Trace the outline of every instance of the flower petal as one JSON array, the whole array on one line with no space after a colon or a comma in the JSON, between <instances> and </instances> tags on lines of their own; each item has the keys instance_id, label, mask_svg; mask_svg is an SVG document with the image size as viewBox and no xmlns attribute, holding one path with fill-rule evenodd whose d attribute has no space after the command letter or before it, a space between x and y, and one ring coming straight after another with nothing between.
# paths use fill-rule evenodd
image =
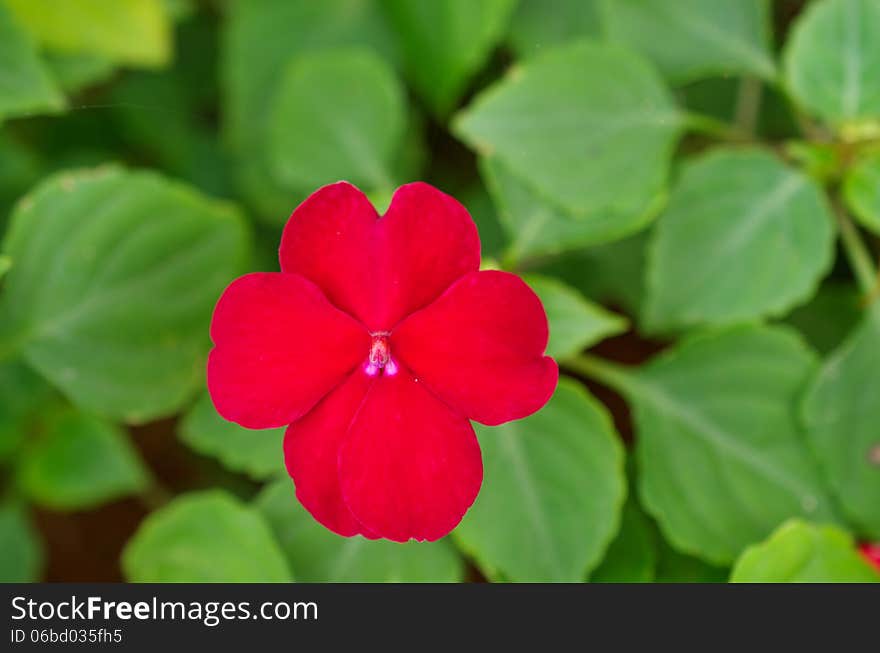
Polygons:
<instances>
[{"instance_id":1,"label":"flower petal","mask_svg":"<svg viewBox=\"0 0 880 653\"><path fill-rule=\"evenodd\" d=\"M297 498L316 520L339 535L350 536L360 533L370 535L354 518L342 498L338 472L338 455L341 443L348 432L351 422L364 400L373 378L357 371L324 398L312 411L287 429L284 440L284 451L286 467L295 484Z\"/></svg>"},{"instance_id":2,"label":"flower petal","mask_svg":"<svg viewBox=\"0 0 880 653\"><path fill-rule=\"evenodd\" d=\"M216 408L223 417L248 428L265 428L286 426L305 414L368 355L370 343L369 334L351 317L333 307L313 283L297 275L278 273L254 273L238 278L227 287L215 308L211 328L211 337L215 345L208 359L208 387Z\"/></svg>"},{"instance_id":3,"label":"flower petal","mask_svg":"<svg viewBox=\"0 0 880 653\"><path fill-rule=\"evenodd\" d=\"M538 297L520 278L506 272L485 271L467 275L458 281L430 306L410 316L395 329L391 336L391 352L439 397L471 419L491 425L525 417L541 408L555 391L559 372L554 360L543 355L548 341L548 327L545 313Z\"/></svg>"},{"instance_id":4,"label":"flower petal","mask_svg":"<svg viewBox=\"0 0 880 653\"><path fill-rule=\"evenodd\" d=\"M323 289L332 303L360 320L372 331L387 331L408 314L430 303L462 275L478 269L480 257L479 240L475 224L463 206L454 199L427 184L416 182L398 188L384 217L380 219L365 195L351 184L341 182L318 189L293 212L284 230L279 254L282 271L302 274Z\"/></svg>"},{"instance_id":5,"label":"flower petal","mask_svg":"<svg viewBox=\"0 0 880 653\"><path fill-rule=\"evenodd\" d=\"M459 522L476 497L482 481L482 464L479 446L472 427L467 419L453 412L401 367L396 374L377 378L353 422L339 453L339 474L344 500L357 520L378 536L401 542L413 538L419 540L436 540L448 534Z\"/></svg>"}]
</instances>

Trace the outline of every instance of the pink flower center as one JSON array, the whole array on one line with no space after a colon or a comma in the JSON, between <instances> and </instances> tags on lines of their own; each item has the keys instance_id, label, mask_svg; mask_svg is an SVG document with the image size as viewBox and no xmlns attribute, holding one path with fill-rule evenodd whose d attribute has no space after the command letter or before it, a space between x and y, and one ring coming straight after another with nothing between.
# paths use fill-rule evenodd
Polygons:
<instances>
[{"instance_id":1,"label":"pink flower center","mask_svg":"<svg viewBox=\"0 0 880 653\"><path fill-rule=\"evenodd\" d=\"M391 358L390 351L390 344L388 338L389 332L377 332L371 334L372 338L369 355L365 367L365 372L370 376L376 376L380 374L394 375L398 372L398 367L395 361Z\"/></svg>"}]
</instances>

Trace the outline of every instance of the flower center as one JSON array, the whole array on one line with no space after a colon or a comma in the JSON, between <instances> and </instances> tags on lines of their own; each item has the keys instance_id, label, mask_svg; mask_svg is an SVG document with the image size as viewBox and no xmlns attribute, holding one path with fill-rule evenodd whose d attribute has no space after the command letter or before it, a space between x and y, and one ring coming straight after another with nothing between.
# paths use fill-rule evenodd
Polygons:
<instances>
[{"instance_id":1,"label":"flower center","mask_svg":"<svg viewBox=\"0 0 880 653\"><path fill-rule=\"evenodd\" d=\"M376 376L380 374L384 374L393 375L397 373L398 367L395 361L391 358L390 351L390 344L388 338L389 332L377 332L371 334L372 338L369 355L364 370L370 376Z\"/></svg>"}]
</instances>

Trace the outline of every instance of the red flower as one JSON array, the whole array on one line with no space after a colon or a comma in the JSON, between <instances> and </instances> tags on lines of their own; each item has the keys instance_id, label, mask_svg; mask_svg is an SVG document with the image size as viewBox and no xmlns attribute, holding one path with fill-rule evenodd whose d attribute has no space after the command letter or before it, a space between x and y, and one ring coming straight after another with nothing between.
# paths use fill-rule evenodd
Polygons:
<instances>
[{"instance_id":1,"label":"red flower","mask_svg":"<svg viewBox=\"0 0 880 653\"><path fill-rule=\"evenodd\" d=\"M483 479L480 449L469 419L492 425L527 416L544 406L555 389L559 372L554 361L543 355L548 339L547 319L539 299L518 277L502 271L479 271L480 245L475 225L466 210L455 200L423 182L399 187L382 219L362 193L352 185L342 182L319 189L295 210L285 228L279 250L282 273L252 273L237 279L225 291L216 306L210 333L215 346L208 361L208 387L219 414L247 428L287 427L284 445L285 461L300 501L321 524L342 535L362 534L371 538L435 540L451 532L474 501Z\"/></svg>"},{"instance_id":2,"label":"red flower","mask_svg":"<svg viewBox=\"0 0 880 653\"><path fill-rule=\"evenodd\" d=\"M871 543L865 542L860 545L859 549L864 558L880 573L880 542Z\"/></svg>"}]
</instances>

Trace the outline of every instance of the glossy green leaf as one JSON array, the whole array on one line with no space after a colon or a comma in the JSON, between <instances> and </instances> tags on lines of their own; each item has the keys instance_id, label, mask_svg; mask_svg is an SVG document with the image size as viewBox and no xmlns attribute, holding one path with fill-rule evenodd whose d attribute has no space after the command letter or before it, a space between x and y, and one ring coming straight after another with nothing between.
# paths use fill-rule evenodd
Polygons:
<instances>
[{"instance_id":1,"label":"glossy green leaf","mask_svg":"<svg viewBox=\"0 0 880 653\"><path fill-rule=\"evenodd\" d=\"M645 321L654 330L666 330L697 325L733 323L769 315L778 315L810 297L833 262L834 219L821 190L808 177L776 160L772 155L756 150L716 150L686 163L666 210L657 221L649 248Z\"/></svg>"},{"instance_id":2,"label":"glossy green leaf","mask_svg":"<svg viewBox=\"0 0 880 653\"><path fill-rule=\"evenodd\" d=\"M801 333L810 345L821 354L826 354L837 348L861 320L864 313L863 299L857 287L849 281L826 281L809 303L797 308L788 315L785 321Z\"/></svg>"},{"instance_id":3,"label":"glossy green leaf","mask_svg":"<svg viewBox=\"0 0 880 653\"><path fill-rule=\"evenodd\" d=\"M584 42L555 49L514 68L505 78L480 94L454 121L455 132L483 156L495 156L517 176L527 181L540 195L581 218L597 212L642 214L664 189L670 158L682 126L682 119L661 79L647 63L627 50L612 45Z\"/></svg>"},{"instance_id":4,"label":"glossy green leaf","mask_svg":"<svg viewBox=\"0 0 880 653\"><path fill-rule=\"evenodd\" d=\"M24 26L48 49L74 54L102 55L114 61L131 65L160 66L169 62L172 54L172 40L171 25L162 0L77 0L73 2L57 2L53 0L4 0Z\"/></svg>"},{"instance_id":5,"label":"glossy green leaf","mask_svg":"<svg viewBox=\"0 0 880 653\"><path fill-rule=\"evenodd\" d=\"M643 212L626 215L608 211L595 212L577 220L530 188L524 181L516 176L496 157L481 159L480 167L510 241L504 258L513 263L540 256L556 254L580 247L618 240L638 230L647 224L657 214L653 207Z\"/></svg>"},{"instance_id":6,"label":"glossy green leaf","mask_svg":"<svg viewBox=\"0 0 880 653\"><path fill-rule=\"evenodd\" d=\"M292 580L285 558L268 525L259 512L220 489L181 495L165 506L146 517L123 551L122 566L126 578L131 582L288 582Z\"/></svg>"},{"instance_id":7,"label":"glossy green leaf","mask_svg":"<svg viewBox=\"0 0 880 653\"><path fill-rule=\"evenodd\" d=\"M293 193L274 178L266 148L269 114L274 105L284 71L296 57L308 52L348 46L367 46L389 60L393 59L393 37L375 0L250 0L228 4L224 26L221 71L224 94L224 130L238 160L237 175L240 187L261 218L276 224L283 224L305 192Z\"/></svg>"},{"instance_id":8,"label":"glossy green leaf","mask_svg":"<svg viewBox=\"0 0 880 653\"><path fill-rule=\"evenodd\" d=\"M48 418L35 442L26 447L18 469L18 483L29 498L42 506L57 510L87 509L146 489L150 483L149 474L123 429L98 418L72 411Z\"/></svg>"},{"instance_id":9,"label":"glossy green leaf","mask_svg":"<svg viewBox=\"0 0 880 653\"><path fill-rule=\"evenodd\" d=\"M41 60L31 39L18 23L5 5L0 1L0 62L2 62L2 74L0 74L0 121L8 117L28 115L34 113L59 110L65 105L64 99Z\"/></svg>"},{"instance_id":10,"label":"glossy green leaf","mask_svg":"<svg viewBox=\"0 0 880 653\"><path fill-rule=\"evenodd\" d=\"M590 582L617 583L645 583L654 580L657 555L655 548L655 530L649 519L641 510L633 497L628 497L622 513L620 529L610 545L602 562L590 576Z\"/></svg>"},{"instance_id":11,"label":"glossy green leaf","mask_svg":"<svg viewBox=\"0 0 880 653\"><path fill-rule=\"evenodd\" d=\"M880 236L880 151L876 151L859 159L847 173L843 189L843 196L848 207L857 220L865 227Z\"/></svg>"},{"instance_id":12,"label":"glossy green leaf","mask_svg":"<svg viewBox=\"0 0 880 653\"><path fill-rule=\"evenodd\" d=\"M550 2L543 0L521 0L511 20L508 41L519 57L534 56L559 45L587 37L600 37L602 32L598 8L598 0L557 0Z\"/></svg>"},{"instance_id":13,"label":"glossy green leaf","mask_svg":"<svg viewBox=\"0 0 880 653\"><path fill-rule=\"evenodd\" d=\"M19 360L0 363L0 463L7 461L17 453L31 426L33 419L52 395L51 388L37 374Z\"/></svg>"},{"instance_id":14,"label":"glossy green leaf","mask_svg":"<svg viewBox=\"0 0 880 653\"><path fill-rule=\"evenodd\" d=\"M719 565L731 562L744 547L763 538L788 517L801 515L818 520L834 519L831 501L796 420L796 402L808 377L816 369L815 357L793 333L780 327L741 327L691 338L622 380L621 386L633 404L637 429L637 454L641 503L657 520L666 538L678 549Z\"/></svg>"},{"instance_id":15,"label":"glossy green leaf","mask_svg":"<svg viewBox=\"0 0 880 653\"><path fill-rule=\"evenodd\" d=\"M740 583L880 583L880 574L860 556L850 535L837 527L816 525L797 520L792 520L784 524L765 541L747 548L737 561L732 571L731 582Z\"/></svg>"},{"instance_id":16,"label":"glossy green leaf","mask_svg":"<svg viewBox=\"0 0 880 653\"><path fill-rule=\"evenodd\" d=\"M85 409L136 423L175 412L203 382L210 316L223 287L241 270L247 257L248 238L241 216L228 204L216 202L152 173L128 172L115 166L62 174L49 178L18 204L3 248L14 261L0 299L0 350L19 350L30 364Z\"/></svg>"},{"instance_id":17,"label":"glossy green leaf","mask_svg":"<svg viewBox=\"0 0 880 653\"><path fill-rule=\"evenodd\" d=\"M617 531L625 492L622 445L605 409L578 384L562 378L554 396L544 408L530 417L492 428L475 425L483 453L484 481L479 496L453 535L467 553L472 556L486 577L514 581L581 582L598 563Z\"/></svg>"},{"instance_id":18,"label":"glossy green leaf","mask_svg":"<svg viewBox=\"0 0 880 653\"><path fill-rule=\"evenodd\" d=\"M620 0L600 0L602 20L607 36L639 51L656 63L662 72L672 79L679 81L717 75L746 74L773 80L776 69L770 45L770 2L766 0Z\"/></svg>"},{"instance_id":19,"label":"glossy green leaf","mask_svg":"<svg viewBox=\"0 0 880 653\"><path fill-rule=\"evenodd\" d=\"M445 115L454 105L475 73L482 67L495 45L502 37L515 4L515 0L483 0L476 2L469 0L383 0L383 4L395 29L409 79L414 87L437 115Z\"/></svg>"},{"instance_id":20,"label":"glossy green leaf","mask_svg":"<svg viewBox=\"0 0 880 653\"><path fill-rule=\"evenodd\" d=\"M269 116L267 145L277 177L289 186L309 189L344 179L364 189L391 189L394 185L391 168L395 154L402 141L406 108L404 94L391 68L377 56L366 50L336 50L327 52L303 55L295 59L279 81L279 89Z\"/></svg>"},{"instance_id":21,"label":"glossy green leaf","mask_svg":"<svg viewBox=\"0 0 880 653\"><path fill-rule=\"evenodd\" d=\"M575 355L605 338L626 331L628 324L626 319L603 308L587 300L575 290L552 278L536 275L529 275L523 278L540 298L546 312L550 329L550 338L546 353L558 360Z\"/></svg>"},{"instance_id":22,"label":"glossy green leaf","mask_svg":"<svg viewBox=\"0 0 880 653\"><path fill-rule=\"evenodd\" d=\"M317 522L302 506L296 498L293 483L286 477L266 487L256 500L256 506L270 525L297 579L303 582L456 582L463 579L464 563L447 541L398 543L385 540L368 540L360 536L346 538L333 533Z\"/></svg>"},{"instance_id":23,"label":"glossy green leaf","mask_svg":"<svg viewBox=\"0 0 880 653\"><path fill-rule=\"evenodd\" d=\"M0 552L0 583L24 583L37 581L42 570L44 554L39 536L29 522L22 506L7 503L0 506Z\"/></svg>"},{"instance_id":24,"label":"glossy green leaf","mask_svg":"<svg viewBox=\"0 0 880 653\"><path fill-rule=\"evenodd\" d=\"M250 430L222 418L216 411L209 395L205 392L180 422L179 435L184 442L199 453L216 458L229 469L247 474L257 480L266 479L276 475L284 470L283 439L285 429Z\"/></svg>"},{"instance_id":25,"label":"glossy green leaf","mask_svg":"<svg viewBox=\"0 0 880 653\"><path fill-rule=\"evenodd\" d=\"M845 131L863 121L880 119L880 50L875 46L880 40L880 4L873 0L818 0L809 5L796 19L787 42L785 57L787 83L795 99L811 112Z\"/></svg>"},{"instance_id":26,"label":"glossy green leaf","mask_svg":"<svg viewBox=\"0 0 880 653\"><path fill-rule=\"evenodd\" d=\"M844 512L858 529L880 540L880 398L880 305L875 305L860 325L842 345L829 356L811 385L804 399L803 412L809 440L835 493L840 501Z\"/></svg>"}]
</instances>

